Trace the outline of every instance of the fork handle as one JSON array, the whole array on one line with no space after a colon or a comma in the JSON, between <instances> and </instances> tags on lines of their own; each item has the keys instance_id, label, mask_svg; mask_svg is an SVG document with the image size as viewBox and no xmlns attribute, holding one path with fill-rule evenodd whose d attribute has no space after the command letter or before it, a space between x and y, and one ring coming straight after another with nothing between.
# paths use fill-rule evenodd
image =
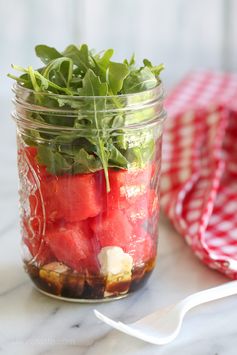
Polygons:
<instances>
[{"instance_id":1,"label":"fork handle","mask_svg":"<svg viewBox=\"0 0 237 355\"><path fill-rule=\"evenodd\" d=\"M181 302L184 307L186 311L198 305L208 302L223 298L229 296L237 294L237 281L232 281L219 286L204 290L193 294L189 296L182 301Z\"/></svg>"}]
</instances>

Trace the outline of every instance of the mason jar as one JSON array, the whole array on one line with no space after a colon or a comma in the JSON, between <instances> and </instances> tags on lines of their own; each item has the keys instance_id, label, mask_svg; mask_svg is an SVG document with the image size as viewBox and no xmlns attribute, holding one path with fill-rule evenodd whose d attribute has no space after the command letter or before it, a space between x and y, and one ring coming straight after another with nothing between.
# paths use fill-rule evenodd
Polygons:
<instances>
[{"instance_id":1,"label":"mason jar","mask_svg":"<svg viewBox=\"0 0 237 355\"><path fill-rule=\"evenodd\" d=\"M161 161L161 147L163 123L166 116L163 106L163 88L161 84L150 90L133 94L112 96L82 97L59 95L34 91L16 84L13 88L15 109L12 115L17 125L17 135L21 232L22 240L22 254L25 269L38 290L50 296L62 299L85 302L117 299L137 290L145 284L156 264L159 209L159 185Z\"/></svg>"}]
</instances>

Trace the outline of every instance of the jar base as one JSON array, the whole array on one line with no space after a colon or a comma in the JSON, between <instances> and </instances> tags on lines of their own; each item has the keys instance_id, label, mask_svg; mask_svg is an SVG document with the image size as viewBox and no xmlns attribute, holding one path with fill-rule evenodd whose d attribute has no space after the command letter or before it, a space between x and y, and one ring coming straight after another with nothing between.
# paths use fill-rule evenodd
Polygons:
<instances>
[{"instance_id":1,"label":"jar base","mask_svg":"<svg viewBox=\"0 0 237 355\"><path fill-rule=\"evenodd\" d=\"M133 269L131 280L128 282L119 281L113 284L111 283L109 289L104 276L96 276L84 277L86 276L73 273L69 273L61 274L57 272L44 269L44 267L39 268L38 266L25 262L25 269L33 282L34 287L40 292L52 298L60 300L78 303L96 303L107 302L124 298L131 293L132 293L139 289L146 283L150 276L155 265L155 259L151 259L150 261L138 267Z\"/></svg>"},{"instance_id":2,"label":"jar base","mask_svg":"<svg viewBox=\"0 0 237 355\"><path fill-rule=\"evenodd\" d=\"M42 294L51 298L56 299L61 301L65 301L71 303L93 304L98 303L103 303L110 302L122 299L129 296L131 294L129 293L125 293L127 294L112 297L97 299L88 299L72 298L55 295L51 293L45 291L41 289L35 285L33 285L36 290Z\"/></svg>"}]
</instances>

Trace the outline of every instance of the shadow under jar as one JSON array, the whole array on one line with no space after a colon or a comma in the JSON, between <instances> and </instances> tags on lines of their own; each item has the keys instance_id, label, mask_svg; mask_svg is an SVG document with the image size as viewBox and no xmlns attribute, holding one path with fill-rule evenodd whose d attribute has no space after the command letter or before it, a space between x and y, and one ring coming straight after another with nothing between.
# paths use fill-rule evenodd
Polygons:
<instances>
[{"instance_id":1,"label":"shadow under jar","mask_svg":"<svg viewBox=\"0 0 237 355\"><path fill-rule=\"evenodd\" d=\"M12 114L17 126L20 209L23 258L25 269L38 289L51 296L73 301L92 302L120 298L138 289L145 283L154 267L156 261L159 211L159 185L161 158L161 146L163 123L166 115L163 109L163 88L160 83L156 88L135 94L101 97L74 97L45 93L37 93L18 85L13 87L15 110Z\"/></svg>"}]
</instances>

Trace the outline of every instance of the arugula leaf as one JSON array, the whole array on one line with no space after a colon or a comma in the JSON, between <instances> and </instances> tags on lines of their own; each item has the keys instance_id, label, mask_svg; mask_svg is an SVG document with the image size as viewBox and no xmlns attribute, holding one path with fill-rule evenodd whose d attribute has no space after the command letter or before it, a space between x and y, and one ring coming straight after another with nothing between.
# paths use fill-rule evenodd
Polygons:
<instances>
[{"instance_id":1,"label":"arugula leaf","mask_svg":"<svg viewBox=\"0 0 237 355\"><path fill-rule=\"evenodd\" d=\"M129 70L126 64L118 63L114 62L110 62L108 68L106 72L106 78L109 85L110 90L111 88L111 93L114 95L118 94L121 90L123 86L124 79L128 76L129 72Z\"/></svg>"},{"instance_id":2,"label":"arugula leaf","mask_svg":"<svg viewBox=\"0 0 237 355\"><path fill-rule=\"evenodd\" d=\"M70 134L69 135L59 136L54 139L55 146L56 146L58 151L64 154L66 154L72 157L72 158L83 148L90 154L95 154L96 152L96 148L94 142L92 142L88 139L84 137L78 137L78 135L74 135Z\"/></svg>"},{"instance_id":3,"label":"arugula leaf","mask_svg":"<svg viewBox=\"0 0 237 355\"><path fill-rule=\"evenodd\" d=\"M154 67L148 59L143 59L143 66L139 68L136 66L134 53L129 60L125 59L122 63L112 62L113 48L96 54L85 44L78 46L71 44L64 51L60 52L54 48L42 44L35 47L36 54L45 65L37 70L30 67L11 66L22 74L18 77L9 73L8 76L17 81L19 85L33 90L29 95L28 102L48 108L56 108L54 112L29 112L26 117L37 123L62 127L57 133L46 129L35 130L27 129L23 138L27 145L35 145L38 149L38 161L46 167L48 172L55 175L87 173L103 169L106 181L107 191L110 190L108 168L127 169L131 166L142 168L154 156L155 142L151 129L139 129L132 134L128 127L134 124L139 124L151 119L155 113L153 107L145 107L136 111L126 112L118 109L123 108L120 98L120 94L126 94L144 92L157 86L160 82L159 75L164 68L163 64ZM139 102L139 96L130 95L126 101L131 104ZM67 115L60 115L55 111L62 108L71 112ZM83 96L91 96L88 100L78 100ZM43 93L52 93L58 95L40 95ZM112 94L112 98L107 99Z\"/></svg>"},{"instance_id":4,"label":"arugula leaf","mask_svg":"<svg viewBox=\"0 0 237 355\"><path fill-rule=\"evenodd\" d=\"M39 146L38 144L38 149L37 158L39 163L45 166L48 172L54 175L62 175L66 173L70 173L71 167L72 166L68 160L66 159L64 155L55 150L55 148L52 144L48 146L40 144Z\"/></svg>"},{"instance_id":5,"label":"arugula leaf","mask_svg":"<svg viewBox=\"0 0 237 355\"><path fill-rule=\"evenodd\" d=\"M47 64L51 62L53 60L62 57L62 54L58 52L55 48L44 45L37 45L35 48L35 52L36 54L41 60L44 64Z\"/></svg>"},{"instance_id":6,"label":"arugula leaf","mask_svg":"<svg viewBox=\"0 0 237 355\"><path fill-rule=\"evenodd\" d=\"M110 167L122 168L124 169L128 168L129 163L125 156L123 155L115 145L110 143L109 145L108 143L108 162Z\"/></svg>"},{"instance_id":7,"label":"arugula leaf","mask_svg":"<svg viewBox=\"0 0 237 355\"><path fill-rule=\"evenodd\" d=\"M79 68L82 73L86 74L88 69L92 68L91 67L90 61L89 58L89 52L88 47L86 44L82 44L80 48L74 45L69 45L63 52L63 56L72 59L73 63Z\"/></svg>"},{"instance_id":8,"label":"arugula leaf","mask_svg":"<svg viewBox=\"0 0 237 355\"><path fill-rule=\"evenodd\" d=\"M115 128L113 129L124 127L125 121L125 117L124 117L121 115L111 116L109 115L102 118L102 124L104 128Z\"/></svg>"},{"instance_id":9,"label":"arugula leaf","mask_svg":"<svg viewBox=\"0 0 237 355\"><path fill-rule=\"evenodd\" d=\"M105 69L108 68L110 61L110 60L114 53L114 50L113 49L109 49L105 51L104 51L102 56L101 57L99 56L95 56L95 60L97 57L96 63L101 67Z\"/></svg>"},{"instance_id":10,"label":"arugula leaf","mask_svg":"<svg viewBox=\"0 0 237 355\"><path fill-rule=\"evenodd\" d=\"M159 76L162 70L164 70L164 66L165 65L161 64L157 66L153 66L151 62L152 61L147 60L149 59L144 59L143 62L144 66L148 67L152 72L155 76Z\"/></svg>"},{"instance_id":11,"label":"arugula leaf","mask_svg":"<svg viewBox=\"0 0 237 355\"><path fill-rule=\"evenodd\" d=\"M62 58L57 58L53 60L43 69L42 74L45 78L58 85L64 87L69 88L71 80L72 80L73 68L73 62L71 59L64 57L60 57Z\"/></svg>"},{"instance_id":12,"label":"arugula leaf","mask_svg":"<svg viewBox=\"0 0 237 355\"><path fill-rule=\"evenodd\" d=\"M94 155L90 154L88 154L86 150L82 148L78 152L75 156L75 158L73 164L73 172L76 173L82 173L95 172L102 169L102 165L100 159Z\"/></svg>"},{"instance_id":13,"label":"arugula leaf","mask_svg":"<svg viewBox=\"0 0 237 355\"><path fill-rule=\"evenodd\" d=\"M92 55L92 59L95 65L95 72L100 78L103 82L106 82L106 72L109 66L111 57L112 57L114 52L113 49L109 49L105 51L104 51L102 56L101 56L98 54L93 57Z\"/></svg>"},{"instance_id":14,"label":"arugula leaf","mask_svg":"<svg viewBox=\"0 0 237 355\"><path fill-rule=\"evenodd\" d=\"M48 172L55 175L69 174L86 173L91 172L95 172L102 169L102 166L99 158L92 154L88 154L86 150L83 148L75 151L73 157L67 154L57 151L57 145L48 146L42 145L38 145L38 152L37 157L40 164L46 165Z\"/></svg>"},{"instance_id":15,"label":"arugula leaf","mask_svg":"<svg viewBox=\"0 0 237 355\"><path fill-rule=\"evenodd\" d=\"M108 92L108 88L107 83L102 83L99 77L95 75L95 73L90 69L88 69L87 72L82 81L82 88L79 89L78 92L80 96L106 96Z\"/></svg>"},{"instance_id":16,"label":"arugula leaf","mask_svg":"<svg viewBox=\"0 0 237 355\"><path fill-rule=\"evenodd\" d=\"M155 141L152 128L140 130L135 133L126 132L126 131L116 137L114 143L120 150L126 158L128 162L135 166L140 168L144 167L147 163L149 161L153 158L155 150Z\"/></svg>"},{"instance_id":17,"label":"arugula leaf","mask_svg":"<svg viewBox=\"0 0 237 355\"><path fill-rule=\"evenodd\" d=\"M124 60L124 64L126 64L129 68L130 69L134 68L135 64L135 54L133 53L129 61L126 59Z\"/></svg>"},{"instance_id":18,"label":"arugula leaf","mask_svg":"<svg viewBox=\"0 0 237 355\"><path fill-rule=\"evenodd\" d=\"M130 75L124 80L123 87L123 92L126 93L134 93L143 91L148 90L154 88L157 84L157 80L155 76L152 72L148 67L144 67L144 68L134 71L130 72Z\"/></svg>"},{"instance_id":19,"label":"arugula leaf","mask_svg":"<svg viewBox=\"0 0 237 355\"><path fill-rule=\"evenodd\" d=\"M125 153L127 160L135 165L136 167L141 168L145 167L147 163L148 162L153 158L155 149L155 144L154 139L152 139L146 143L139 146L134 147L131 149L127 149Z\"/></svg>"}]
</instances>

